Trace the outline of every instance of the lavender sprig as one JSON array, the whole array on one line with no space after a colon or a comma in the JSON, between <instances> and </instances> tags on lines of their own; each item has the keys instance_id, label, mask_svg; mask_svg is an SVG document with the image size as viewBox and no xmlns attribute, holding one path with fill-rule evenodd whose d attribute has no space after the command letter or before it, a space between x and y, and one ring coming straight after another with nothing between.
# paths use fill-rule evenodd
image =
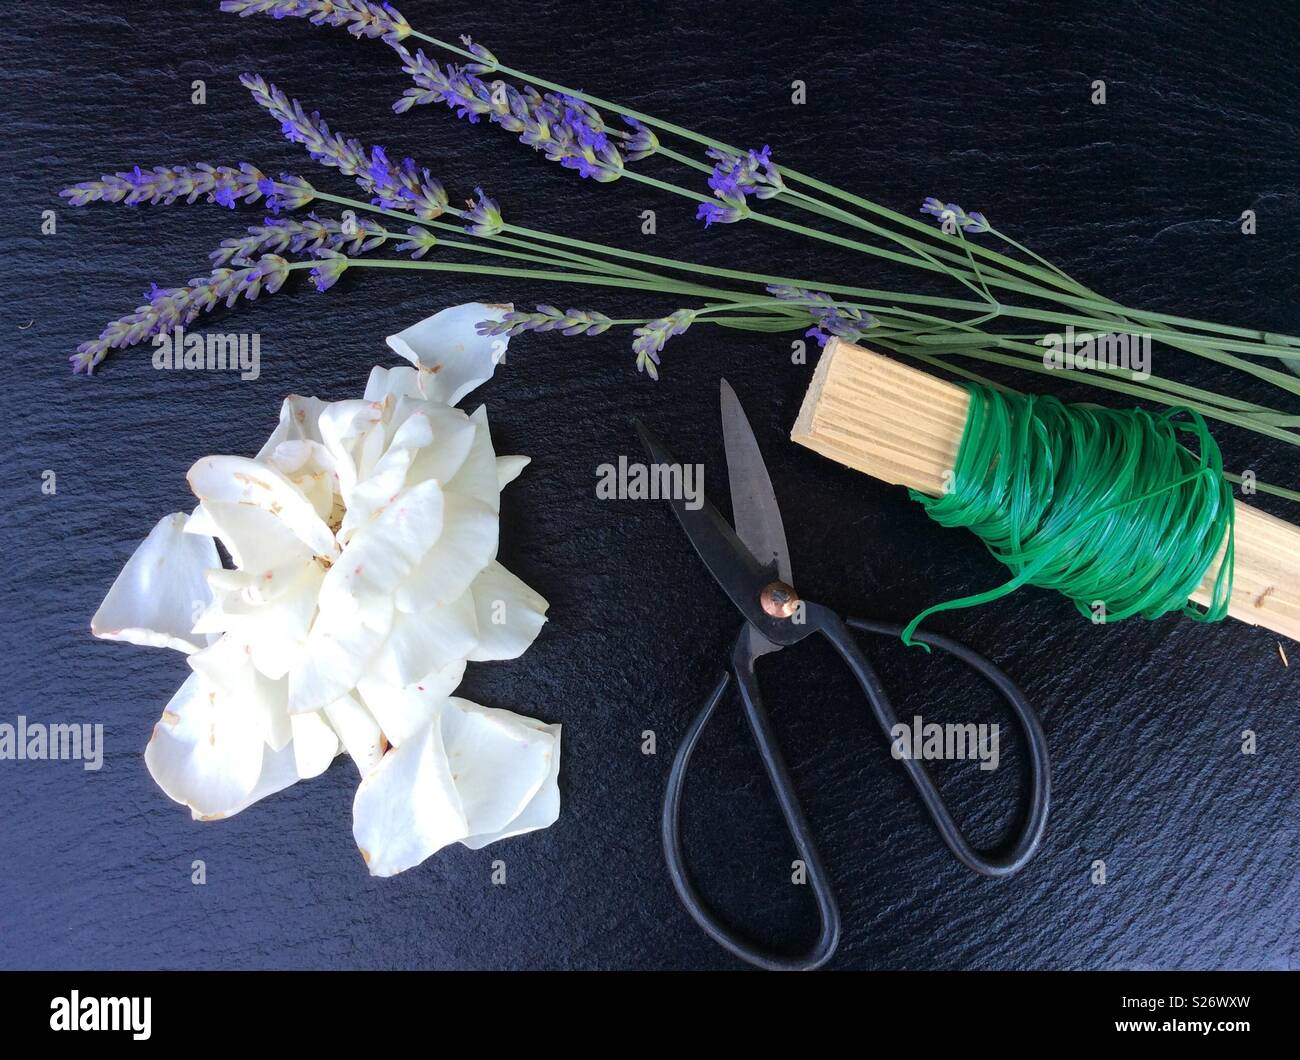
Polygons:
<instances>
[{"instance_id":1,"label":"lavender sprig","mask_svg":"<svg viewBox=\"0 0 1300 1060\"><path fill-rule=\"evenodd\" d=\"M258 75L246 73L239 78L258 104L277 120L286 139L305 146L312 159L355 179L372 197L371 202L386 209L410 212L425 220L434 220L447 210L448 198L442 184L408 158L397 164L390 161L383 147L376 146L368 153L360 142L333 131L318 113L306 111L298 100L293 99Z\"/></svg>"},{"instance_id":2,"label":"lavender sprig","mask_svg":"<svg viewBox=\"0 0 1300 1060\"><path fill-rule=\"evenodd\" d=\"M816 339L820 346L825 346L833 336L851 342L857 341L877 323L869 312L854 307L837 305L831 296L824 293L801 288L780 285L770 285L765 289L776 298L798 304L807 309L815 322L815 326L806 332L806 336Z\"/></svg>"},{"instance_id":3,"label":"lavender sprig","mask_svg":"<svg viewBox=\"0 0 1300 1060\"><path fill-rule=\"evenodd\" d=\"M536 312L512 311L505 313L501 320L486 320L478 323L475 328L479 334L489 336L507 335L512 337L528 331L545 332L556 330L569 337L582 334L593 336L601 334L612 326L613 321L599 311L571 309L564 311L550 305L537 305Z\"/></svg>"},{"instance_id":4,"label":"lavender sprig","mask_svg":"<svg viewBox=\"0 0 1300 1060\"><path fill-rule=\"evenodd\" d=\"M948 224L971 234L987 233L991 229L984 215L979 212L966 213L959 204L945 203L931 196L926 198L920 208L920 212L933 216L943 225Z\"/></svg>"},{"instance_id":5,"label":"lavender sprig","mask_svg":"<svg viewBox=\"0 0 1300 1060\"><path fill-rule=\"evenodd\" d=\"M635 329L632 349L637 355L637 370L646 372L654 381L658 379L659 355L668 339L683 334L695 320L696 312L689 309L680 309L665 317L651 321Z\"/></svg>"},{"instance_id":6,"label":"lavender sprig","mask_svg":"<svg viewBox=\"0 0 1300 1060\"><path fill-rule=\"evenodd\" d=\"M104 175L98 180L81 182L58 192L74 206L82 206L97 201L135 205L143 203L169 205L181 198L192 204L202 197L233 209L240 201L254 203L264 192L265 175L251 163L241 162L237 168L199 163L192 165L158 165L147 171L136 165L131 171Z\"/></svg>"},{"instance_id":7,"label":"lavender sprig","mask_svg":"<svg viewBox=\"0 0 1300 1060\"><path fill-rule=\"evenodd\" d=\"M364 0L222 0L219 10L245 17L255 14L268 14L278 19L288 17L302 17L319 26L345 27L356 38L379 38L392 45L411 34L411 28L402 15L389 3L375 3Z\"/></svg>"},{"instance_id":8,"label":"lavender sprig","mask_svg":"<svg viewBox=\"0 0 1300 1060\"><path fill-rule=\"evenodd\" d=\"M613 132L596 109L575 96L551 93L541 94L529 86L522 91L501 80L489 84L476 75L485 69L479 63L462 66L447 64L445 68L419 49L414 53L395 45L405 70L415 82L392 106L400 114L414 106L442 102L462 118L476 124L483 117L517 135L522 142L583 177L606 183L620 178L626 159L613 142L613 135L627 137L636 158L646 157L659 147L657 138L647 129L635 122L633 135Z\"/></svg>"},{"instance_id":9,"label":"lavender sprig","mask_svg":"<svg viewBox=\"0 0 1300 1060\"><path fill-rule=\"evenodd\" d=\"M356 254L364 253L383 244L389 237L380 224L368 219L351 219L344 221L319 217L313 213L304 219L266 218L263 225L248 227L246 236L226 239L209 255L215 268L229 264L242 265L262 253L297 254L310 253L318 249L328 249Z\"/></svg>"},{"instance_id":10,"label":"lavender sprig","mask_svg":"<svg viewBox=\"0 0 1300 1060\"><path fill-rule=\"evenodd\" d=\"M276 293L289 275L289 263L279 255L265 254L256 261L239 268L217 268L207 275L191 279L185 287L163 289L155 284L145 294L146 301L131 314L109 323L96 339L83 342L69 359L75 371L90 374L111 350L132 346L179 326L185 326L201 315L223 304L230 308L240 297L253 301L261 292Z\"/></svg>"}]
</instances>

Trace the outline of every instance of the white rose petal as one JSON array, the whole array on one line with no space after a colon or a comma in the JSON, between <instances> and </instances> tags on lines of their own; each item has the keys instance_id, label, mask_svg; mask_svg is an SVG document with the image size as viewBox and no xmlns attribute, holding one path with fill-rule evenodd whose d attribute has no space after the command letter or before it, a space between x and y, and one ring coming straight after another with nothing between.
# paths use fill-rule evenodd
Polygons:
<instances>
[{"instance_id":1,"label":"white rose petal","mask_svg":"<svg viewBox=\"0 0 1300 1060\"><path fill-rule=\"evenodd\" d=\"M467 836L504 831L525 809L550 775L556 748L555 738L544 726L506 710L487 708L468 700L452 697L441 715L443 746L468 829Z\"/></svg>"},{"instance_id":2,"label":"white rose petal","mask_svg":"<svg viewBox=\"0 0 1300 1060\"><path fill-rule=\"evenodd\" d=\"M516 455L498 456L496 462L498 486L498 492L503 491L505 487L516 479L522 471L530 462L532 458Z\"/></svg>"},{"instance_id":3,"label":"white rose petal","mask_svg":"<svg viewBox=\"0 0 1300 1060\"><path fill-rule=\"evenodd\" d=\"M196 818L214 819L230 815L242 807L261 775L264 745L262 721L247 703L211 685L197 672L191 675L167 704L145 751L146 764L155 781L171 799L190 807Z\"/></svg>"},{"instance_id":4,"label":"white rose petal","mask_svg":"<svg viewBox=\"0 0 1300 1060\"><path fill-rule=\"evenodd\" d=\"M498 840L549 827L558 819L560 808L560 798L558 780L561 752L561 725L545 725L523 717L521 721L547 732L553 739L550 770L542 784L525 806L504 828L494 832L483 832L471 835L460 841L471 849L480 849Z\"/></svg>"},{"instance_id":5,"label":"white rose petal","mask_svg":"<svg viewBox=\"0 0 1300 1060\"><path fill-rule=\"evenodd\" d=\"M472 587L476 614L478 642L467 657L472 661L503 660L517 658L532 644L546 621L548 601L496 561L489 563Z\"/></svg>"},{"instance_id":6,"label":"white rose petal","mask_svg":"<svg viewBox=\"0 0 1300 1060\"><path fill-rule=\"evenodd\" d=\"M420 863L436 851L469 833L443 748L440 727L435 718L401 746L390 749L374 769L362 779L353 803L353 835L372 876L390 876Z\"/></svg>"},{"instance_id":7,"label":"white rose petal","mask_svg":"<svg viewBox=\"0 0 1300 1060\"><path fill-rule=\"evenodd\" d=\"M498 546L499 521L496 513L481 502L449 491L444 498L444 523L441 535L396 590L395 601L399 609L409 612L452 602L464 594L474 580L495 557Z\"/></svg>"},{"instance_id":8,"label":"white rose petal","mask_svg":"<svg viewBox=\"0 0 1300 1060\"><path fill-rule=\"evenodd\" d=\"M503 359L508 343L507 336L482 336L477 333L476 324L486 320L500 321L513 306L471 303L443 310L388 338L386 343L398 354L418 366L421 391L427 399L454 406L471 391L492 377L497 363Z\"/></svg>"},{"instance_id":9,"label":"white rose petal","mask_svg":"<svg viewBox=\"0 0 1300 1060\"><path fill-rule=\"evenodd\" d=\"M444 701L461 684L467 664L464 659L457 659L438 669L434 670L409 685L398 686L370 677L363 678L358 684L358 692L365 706L375 718L391 745L400 746L431 721Z\"/></svg>"},{"instance_id":10,"label":"white rose petal","mask_svg":"<svg viewBox=\"0 0 1300 1060\"><path fill-rule=\"evenodd\" d=\"M160 519L129 559L90 622L92 633L97 637L148 646L170 647L189 653L206 646L209 638L192 633L198 615L211 603L212 595L206 580L207 570L220 567L220 559L212 538L183 532L190 517L178 512Z\"/></svg>"},{"instance_id":11,"label":"white rose petal","mask_svg":"<svg viewBox=\"0 0 1300 1060\"><path fill-rule=\"evenodd\" d=\"M279 470L267 464L236 456L210 456L197 461L191 468L187 477L196 496L201 500L253 505L273 513L306 545L318 555L331 556L338 552L332 532L315 510L308 498Z\"/></svg>"}]
</instances>

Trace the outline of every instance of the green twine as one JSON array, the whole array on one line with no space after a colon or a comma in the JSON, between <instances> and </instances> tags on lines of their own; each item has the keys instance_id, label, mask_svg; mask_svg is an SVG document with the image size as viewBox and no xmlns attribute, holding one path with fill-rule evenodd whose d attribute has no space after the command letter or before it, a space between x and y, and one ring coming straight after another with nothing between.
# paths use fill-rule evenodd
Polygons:
<instances>
[{"instance_id":1,"label":"green twine","mask_svg":"<svg viewBox=\"0 0 1300 1060\"><path fill-rule=\"evenodd\" d=\"M909 491L941 525L967 527L1014 576L996 589L929 607L910 622L901 637L909 646L919 623L937 612L979 605L1002 597L1027 584L1054 589L1069 597L1083 616L1110 623L1137 615L1152 619L1176 610L1204 622L1220 621L1227 614L1234 568L1234 505L1230 483L1224 477L1220 450L1200 413L1179 407L1154 416L1140 409L1122 411L1020 394L971 383L969 411L948 492L939 498ZM1227 546L1207 610L1189 602L1227 536ZM1179 439L1184 434L1196 437L1197 453Z\"/></svg>"}]
</instances>

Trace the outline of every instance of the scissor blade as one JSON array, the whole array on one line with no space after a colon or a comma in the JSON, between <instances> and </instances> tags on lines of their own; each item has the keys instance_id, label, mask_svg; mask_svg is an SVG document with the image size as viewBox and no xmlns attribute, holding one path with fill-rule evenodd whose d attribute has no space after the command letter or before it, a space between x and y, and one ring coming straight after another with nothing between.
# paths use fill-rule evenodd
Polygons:
<instances>
[{"instance_id":1,"label":"scissor blade","mask_svg":"<svg viewBox=\"0 0 1300 1060\"><path fill-rule=\"evenodd\" d=\"M760 591L776 575L774 566L760 564L721 514L701 492L699 508L687 508L685 498L676 496L666 498L681 526L697 552L719 584L748 621L764 629L771 621L762 610L759 600ZM635 421L635 428L647 452L655 464L674 465L678 463L662 443L640 421Z\"/></svg>"},{"instance_id":2,"label":"scissor blade","mask_svg":"<svg viewBox=\"0 0 1300 1060\"><path fill-rule=\"evenodd\" d=\"M748 419L732 387L724 378L720 384L722 421L735 532L760 564L774 563L780 580L793 585L787 543L782 519L767 469Z\"/></svg>"}]
</instances>

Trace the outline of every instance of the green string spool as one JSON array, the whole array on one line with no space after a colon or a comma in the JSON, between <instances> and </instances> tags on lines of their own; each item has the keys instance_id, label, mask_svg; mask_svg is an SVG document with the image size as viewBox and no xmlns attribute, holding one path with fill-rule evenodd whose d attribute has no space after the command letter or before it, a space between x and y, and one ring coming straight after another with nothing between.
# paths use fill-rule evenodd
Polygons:
<instances>
[{"instance_id":1,"label":"green string spool","mask_svg":"<svg viewBox=\"0 0 1300 1060\"><path fill-rule=\"evenodd\" d=\"M1000 587L930 607L911 621L902 634L906 644L922 621L938 612L992 602L1027 584L1053 589L1070 598L1084 617L1094 618L1093 602L1102 601L1107 624L1138 615L1151 620L1175 610L1203 622L1225 618L1232 589L1234 558L1234 504L1230 484L1223 476L1222 455L1201 414L1180 407L1155 416L1141 409L1121 411L1083 404L1067 404L1048 396L1029 396L971 383L969 411L948 492L937 499L913 490L909 492L941 526L961 526L975 533L1014 576ZM1227 535L1227 547L1207 609L1189 603ZM1183 435L1196 438L1196 452L1183 443Z\"/></svg>"}]
</instances>

